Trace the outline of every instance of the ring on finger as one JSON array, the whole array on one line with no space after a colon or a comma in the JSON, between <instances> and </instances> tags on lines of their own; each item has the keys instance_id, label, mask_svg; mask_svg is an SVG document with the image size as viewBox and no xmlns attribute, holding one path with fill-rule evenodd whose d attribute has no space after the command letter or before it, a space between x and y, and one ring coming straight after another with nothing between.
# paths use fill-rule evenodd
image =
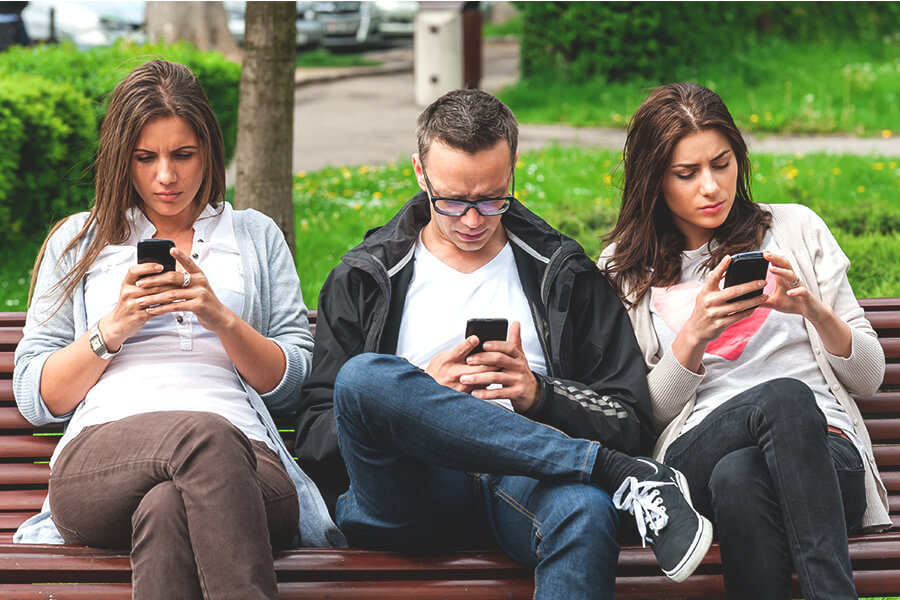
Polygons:
<instances>
[{"instance_id":1,"label":"ring on finger","mask_svg":"<svg viewBox=\"0 0 900 600\"><path fill-rule=\"evenodd\" d=\"M793 288L799 287L801 282L799 277L798 277L793 281L789 283L790 287Z\"/></svg>"},{"instance_id":2,"label":"ring on finger","mask_svg":"<svg viewBox=\"0 0 900 600\"><path fill-rule=\"evenodd\" d=\"M188 271L183 273L184 277L182 287L185 288L189 286L191 281L191 275Z\"/></svg>"}]
</instances>

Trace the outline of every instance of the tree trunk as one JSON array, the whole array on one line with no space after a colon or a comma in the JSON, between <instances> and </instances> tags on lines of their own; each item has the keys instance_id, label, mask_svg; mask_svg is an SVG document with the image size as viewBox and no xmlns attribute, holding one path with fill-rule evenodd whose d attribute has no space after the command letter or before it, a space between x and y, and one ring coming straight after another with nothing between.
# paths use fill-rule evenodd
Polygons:
<instances>
[{"instance_id":1,"label":"tree trunk","mask_svg":"<svg viewBox=\"0 0 900 600\"><path fill-rule=\"evenodd\" d=\"M295 247L295 231L292 189L293 176L292 171L296 10L294 2L248 2L246 7L244 44L238 120L238 135L235 159L236 175L234 203L236 208L254 208L270 216L281 227L293 255Z\"/></svg>"},{"instance_id":2,"label":"tree trunk","mask_svg":"<svg viewBox=\"0 0 900 600\"><path fill-rule=\"evenodd\" d=\"M174 2L148 1L146 5L146 30L149 41L154 43L164 40L168 42L183 40L195 45L198 49L219 52L231 61L240 62L241 52L227 25L227 19L223 2L179 1Z\"/></svg>"}]
</instances>

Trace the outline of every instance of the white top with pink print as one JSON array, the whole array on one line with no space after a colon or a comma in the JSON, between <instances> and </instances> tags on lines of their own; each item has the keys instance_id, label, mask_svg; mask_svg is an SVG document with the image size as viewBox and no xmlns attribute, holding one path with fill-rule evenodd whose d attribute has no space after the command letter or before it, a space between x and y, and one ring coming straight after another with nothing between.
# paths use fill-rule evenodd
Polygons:
<instances>
[{"instance_id":1,"label":"white top with pink print","mask_svg":"<svg viewBox=\"0 0 900 600\"><path fill-rule=\"evenodd\" d=\"M697 389L697 398L694 409L684 425L681 434L696 426L712 411L739 393L769 379L788 377L805 382L813 391L818 405L825 415L828 425L845 431L859 449L863 445L853 432L851 420L830 391L823 375L816 363L802 316L782 313L766 308L758 308L747 317L728 327L719 337L708 344L702 361L706 371ZM676 335L692 312L697 294L708 273L700 267L710 255L706 246L682 253L682 281L667 288L652 288L650 306L652 319L661 347L669 351ZM762 248L779 256L779 250L770 231L764 238ZM768 272L765 294L774 290L774 276Z\"/></svg>"}]
</instances>

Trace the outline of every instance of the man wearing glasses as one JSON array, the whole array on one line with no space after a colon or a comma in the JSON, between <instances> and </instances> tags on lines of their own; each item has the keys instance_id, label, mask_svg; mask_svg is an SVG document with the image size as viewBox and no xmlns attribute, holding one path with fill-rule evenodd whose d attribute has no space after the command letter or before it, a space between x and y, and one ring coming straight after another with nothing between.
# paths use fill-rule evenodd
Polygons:
<instances>
[{"instance_id":1,"label":"man wearing glasses","mask_svg":"<svg viewBox=\"0 0 900 600\"><path fill-rule=\"evenodd\" d=\"M635 513L639 531L652 545L662 569L680 582L698 565L710 543L711 525L690 507L681 475L653 461L628 456L650 448L654 438L643 362L624 308L580 245L552 228L513 197L518 125L510 110L493 96L477 90L458 90L438 98L418 117L418 152L412 159L420 191L385 225L369 232L331 273L320 294L313 364L297 425L297 452L302 468L316 480L351 545L414 552L498 546L516 561L535 567L536 598L612 598L618 549L616 507ZM504 317L511 323L506 341L484 341L484 352L471 353L481 340L464 334L468 318Z\"/></svg>"}]
</instances>

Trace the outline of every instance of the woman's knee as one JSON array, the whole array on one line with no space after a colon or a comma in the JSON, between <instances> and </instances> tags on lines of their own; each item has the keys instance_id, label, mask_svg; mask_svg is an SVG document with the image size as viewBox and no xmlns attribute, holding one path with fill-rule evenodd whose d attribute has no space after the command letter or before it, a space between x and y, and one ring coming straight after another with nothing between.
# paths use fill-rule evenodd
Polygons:
<instances>
[{"instance_id":1,"label":"woman's knee","mask_svg":"<svg viewBox=\"0 0 900 600\"><path fill-rule=\"evenodd\" d=\"M155 538L168 539L179 538L188 539L187 522L183 499L180 492L172 481L165 481L155 486L145 494L132 516L133 543L137 548L138 544Z\"/></svg>"},{"instance_id":2,"label":"woman's knee","mask_svg":"<svg viewBox=\"0 0 900 600\"><path fill-rule=\"evenodd\" d=\"M798 427L810 426L825 431L825 417L821 410L818 406L813 392L804 382L791 378L777 378L759 385L759 405L765 414Z\"/></svg>"}]
</instances>

